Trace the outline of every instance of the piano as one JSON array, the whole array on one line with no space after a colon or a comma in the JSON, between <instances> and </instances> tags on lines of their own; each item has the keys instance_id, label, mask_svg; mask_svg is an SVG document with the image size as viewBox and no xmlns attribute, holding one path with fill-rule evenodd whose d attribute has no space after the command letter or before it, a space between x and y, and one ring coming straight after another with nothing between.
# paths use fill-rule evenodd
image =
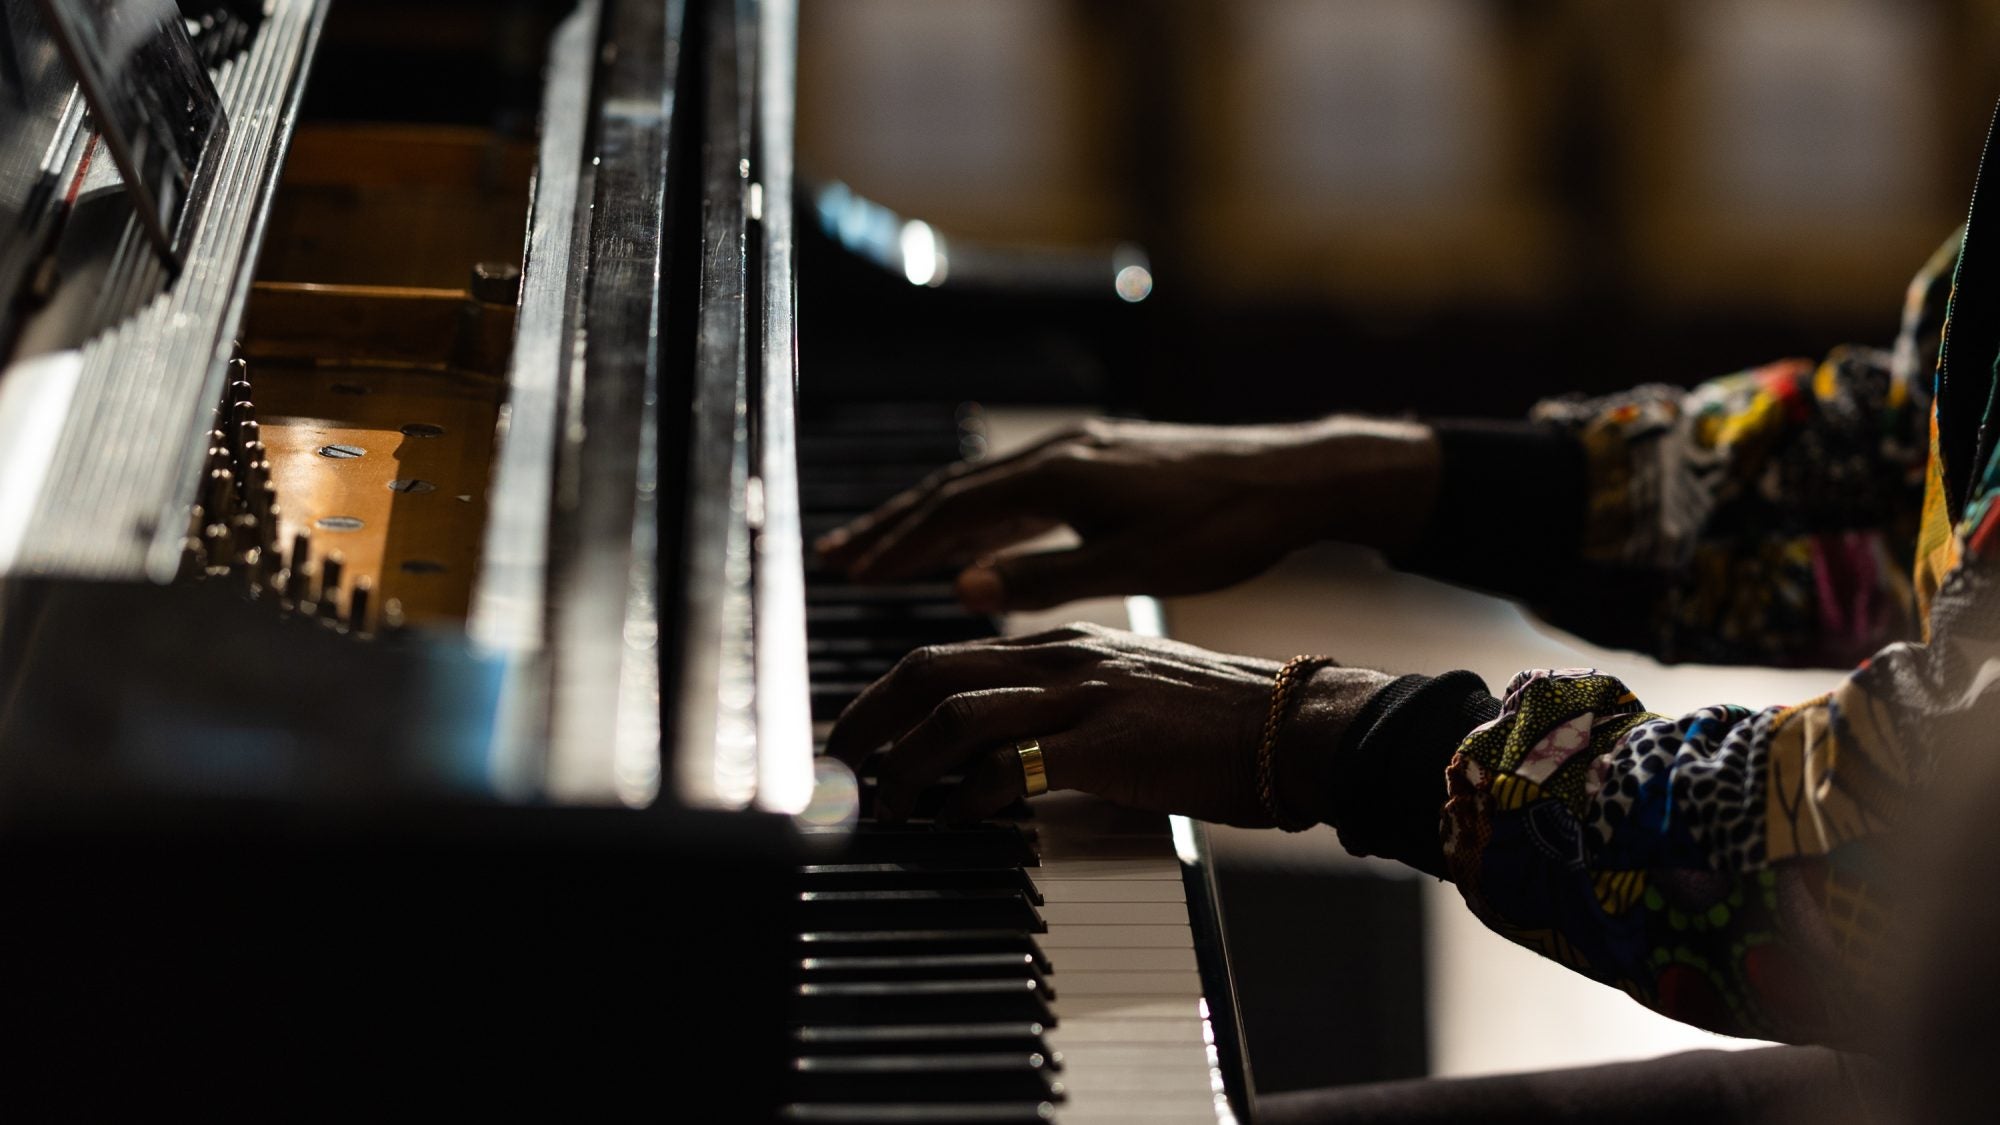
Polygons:
<instances>
[{"instance_id":1,"label":"piano","mask_svg":"<svg viewBox=\"0 0 2000 1125\"><path fill-rule=\"evenodd\" d=\"M639 1111L688 1121L1208 1123L1250 1119L1250 1089L1202 826L1055 793L973 826L874 823L871 780L815 753L845 701L912 647L1028 627L964 613L941 584L856 588L814 566L810 538L992 439L997 416L947 388L887 395L814 378L815 339L797 329L817 291L800 249L829 246L915 295L1031 289L1117 312L1151 288L1140 254L1019 258L962 243L797 175L792 158L796 5L790 0L618 0L403 4L377 0L0 0L0 564L0 990L10 1065L0 1108L41 1118L181 1110L228 1118L437 1111L515 1116ZM1158 609L1136 600L1124 625L1158 629Z\"/></svg>"}]
</instances>

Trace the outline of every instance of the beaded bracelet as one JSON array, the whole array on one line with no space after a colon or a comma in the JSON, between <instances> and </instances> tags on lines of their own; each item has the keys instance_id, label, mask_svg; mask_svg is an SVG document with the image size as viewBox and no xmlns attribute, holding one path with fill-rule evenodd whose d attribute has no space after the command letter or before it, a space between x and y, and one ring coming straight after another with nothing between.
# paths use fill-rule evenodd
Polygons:
<instances>
[{"instance_id":1,"label":"beaded bracelet","mask_svg":"<svg viewBox=\"0 0 2000 1125\"><path fill-rule=\"evenodd\" d=\"M1325 656L1299 655L1285 664L1276 675L1271 703L1257 760L1257 781L1259 798L1264 812L1276 826L1288 832L1302 832L1314 826L1318 821L1311 819L1301 821L1287 820L1276 799L1274 781L1274 759L1278 734L1298 683L1309 678L1318 668L1337 664L1332 658Z\"/></svg>"}]
</instances>

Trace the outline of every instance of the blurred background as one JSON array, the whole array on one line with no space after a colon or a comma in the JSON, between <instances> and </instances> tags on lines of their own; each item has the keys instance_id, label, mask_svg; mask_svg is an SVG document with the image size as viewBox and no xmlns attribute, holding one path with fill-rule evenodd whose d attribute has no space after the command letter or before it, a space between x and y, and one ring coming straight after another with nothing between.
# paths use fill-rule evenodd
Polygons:
<instances>
[{"instance_id":1,"label":"blurred background","mask_svg":"<svg viewBox=\"0 0 2000 1125\"><path fill-rule=\"evenodd\" d=\"M801 7L800 166L953 234L1004 241L1143 244L1159 283L1121 403L1157 414L1221 418L1350 409L1515 413L1543 394L1663 381L1687 383L1783 355L1813 355L1838 342L1890 342L1906 280L1963 215L1999 83L1995 0L962 0L812 0Z\"/></svg>"}]
</instances>

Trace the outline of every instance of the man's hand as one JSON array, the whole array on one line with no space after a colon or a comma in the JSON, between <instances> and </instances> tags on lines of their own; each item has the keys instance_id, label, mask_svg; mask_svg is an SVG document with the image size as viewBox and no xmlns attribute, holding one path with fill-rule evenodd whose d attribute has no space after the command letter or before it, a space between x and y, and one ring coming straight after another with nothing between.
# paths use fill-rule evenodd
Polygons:
<instances>
[{"instance_id":1,"label":"man's hand","mask_svg":"<svg viewBox=\"0 0 2000 1125\"><path fill-rule=\"evenodd\" d=\"M1252 577L1298 548L1326 538L1392 548L1414 540L1427 517L1438 485L1438 448L1429 428L1413 423L1339 417L1299 425L1207 427L1096 420L1005 458L948 468L818 543L825 559L858 581L897 581L943 568L972 565L958 576L958 593L967 606L982 613L1045 608L1080 598L1128 594L1174 595L1209 591ZM1074 550L994 557L998 553L1066 524L1083 540Z\"/></svg>"},{"instance_id":2,"label":"man's hand","mask_svg":"<svg viewBox=\"0 0 2000 1125\"><path fill-rule=\"evenodd\" d=\"M1083 624L1032 636L918 649L846 708L829 737L827 752L857 767L876 749L889 746L877 767L877 816L892 821L908 815L922 790L950 774L965 778L940 809L941 820L970 820L989 815L1022 795L1024 780L1016 744L1033 738L1041 744L1050 788L1083 790L1135 808L1251 827L1270 826L1256 787L1257 760L1278 664ZM1339 742L1343 723L1387 677L1372 671L1325 668L1302 693L1279 743L1288 752L1278 766L1277 797L1289 812L1318 815L1313 766Z\"/></svg>"}]
</instances>

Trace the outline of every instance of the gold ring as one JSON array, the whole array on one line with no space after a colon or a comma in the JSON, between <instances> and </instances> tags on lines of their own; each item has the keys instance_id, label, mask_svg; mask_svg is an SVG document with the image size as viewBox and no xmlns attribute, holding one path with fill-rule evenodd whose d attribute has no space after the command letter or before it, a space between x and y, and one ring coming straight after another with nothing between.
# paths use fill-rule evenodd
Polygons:
<instances>
[{"instance_id":1,"label":"gold ring","mask_svg":"<svg viewBox=\"0 0 2000 1125\"><path fill-rule=\"evenodd\" d=\"M1016 744L1015 749L1020 759L1025 785L1025 795L1029 797L1037 796L1049 791L1043 752L1039 742L1035 740L1028 740Z\"/></svg>"}]
</instances>

